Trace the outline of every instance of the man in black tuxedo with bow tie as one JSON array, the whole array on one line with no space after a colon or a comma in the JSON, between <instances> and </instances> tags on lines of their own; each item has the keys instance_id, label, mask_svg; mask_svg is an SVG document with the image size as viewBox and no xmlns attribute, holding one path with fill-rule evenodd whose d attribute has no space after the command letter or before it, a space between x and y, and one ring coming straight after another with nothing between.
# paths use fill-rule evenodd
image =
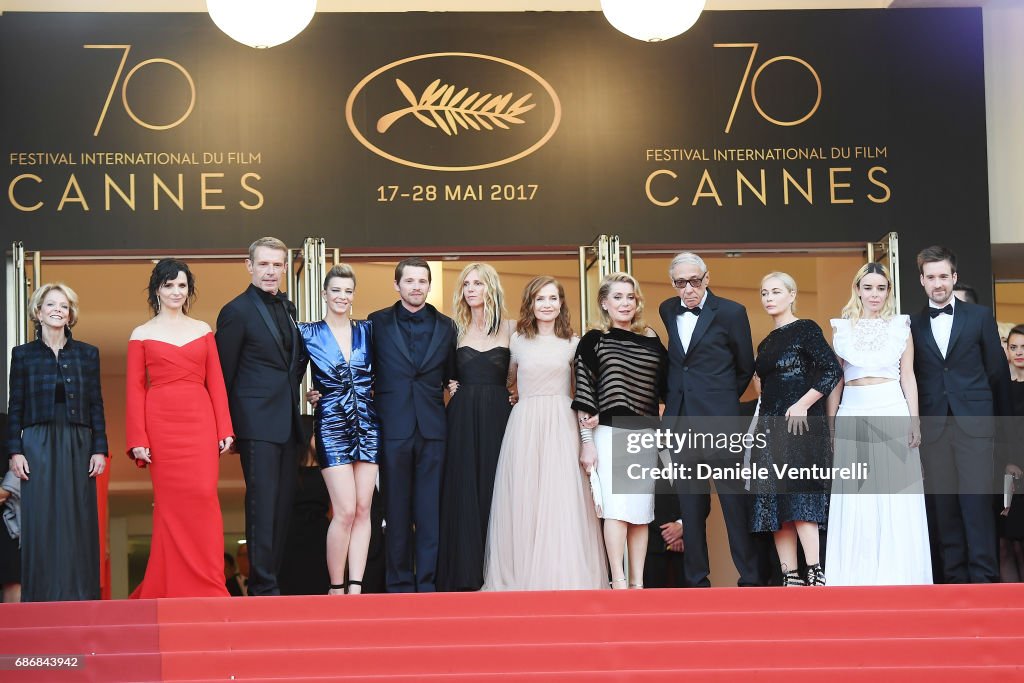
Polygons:
<instances>
[{"instance_id":1,"label":"man in black tuxedo with bow tie","mask_svg":"<svg viewBox=\"0 0 1024 683\"><path fill-rule=\"evenodd\" d=\"M739 426L740 400L754 373L754 360L749 322L745 308L736 302L716 296L708 289L710 275L704 261L696 254L684 252L674 258L669 267L670 278L679 295L662 302L659 311L669 337L669 371L664 426L671 429L679 422L679 431L701 427L700 418L734 418L734 428ZM683 523L684 569L687 587L710 587L710 571L706 533L706 520L710 512L710 490L708 481L679 481L680 510ZM715 482L726 525L732 557L739 574L739 586L764 586L757 542L750 532L750 497L742 490L743 482ZM692 467L712 453L682 463ZM717 424L724 425L729 421L721 420Z\"/></svg>"},{"instance_id":2,"label":"man in black tuxedo with bow tie","mask_svg":"<svg viewBox=\"0 0 1024 683\"><path fill-rule=\"evenodd\" d=\"M374 398L381 425L381 488L385 506L386 580L388 592L434 592L439 535L439 503L446 439L444 388L455 375L455 324L425 301L431 285L430 265L422 258L406 258L395 269L395 288L401 298L395 305L372 313L369 317L373 330L373 350L375 365Z\"/></svg>"},{"instance_id":3,"label":"man in black tuxedo with bow tie","mask_svg":"<svg viewBox=\"0 0 1024 683\"><path fill-rule=\"evenodd\" d=\"M918 386L920 413L922 420L922 459L926 488L932 499L945 583L987 583L1000 581L995 524L991 501L995 483L993 451L997 417L1012 414L1007 364L994 317L988 308L960 301L952 295L957 280L956 255L946 247L934 246L925 249L916 257L921 281L930 305L911 318L914 349L914 367Z\"/></svg>"},{"instance_id":4,"label":"man in black tuxedo with bow tie","mask_svg":"<svg viewBox=\"0 0 1024 683\"><path fill-rule=\"evenodd\" d=\"M217 321L216 340L228 396L231 415L246 486L245 507L247 549L250 567L248 588L250 595L280 595L277 577L282 561L297 474L295 450L303 438L299 412L299 384L308 360L304 345L295 323L295 306L280 289L286 271L287 247L282 241L272 237L264 237L251 244L246 266L252 280L245 291L222 308Z\"/></svg>"}]
</instances>

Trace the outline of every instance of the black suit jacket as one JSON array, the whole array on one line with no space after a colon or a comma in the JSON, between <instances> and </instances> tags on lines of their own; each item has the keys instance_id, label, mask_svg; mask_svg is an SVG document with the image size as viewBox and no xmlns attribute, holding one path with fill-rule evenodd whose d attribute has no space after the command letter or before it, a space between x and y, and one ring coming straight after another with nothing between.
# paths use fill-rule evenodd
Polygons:
<instances>
[{"instance_id":1,"label":"black suit jacket","mask_svg":"<svg viewBox=\"0 0 1024 683\"><path fill-rule=\"evenodd\" d=\"M223 307L218 317L216 339L226 386L233 426L238 439L257 440L275 443L286 443L299 434L299 384L308 360L302 338L294 324L291 328L292 352L287 354L277 325L254 287L248 289ZM293 302L285 301L288 315L294 320L295 310Z\"/></svg>"},{"instance_id":2,"label":"black suit jacket","mask_svg":"<svg viewBox=\"0 0 1024 683\"><path fill-rule=\"evenodd\" d=\"M373 329L373 351L375 363L374 398L381 426L382 436L387 439L405 439L413 435L418 424L420 433L427 439L445 439L446 427L444 404L444 385L455 376L455 351L456 329L453 321L428 304L436 317L430 341L419 365L414 364L405 339L397 323L397 310L402 304L398 301L394 306L376 311L369 316Z\"/></svg>"},{"instance_id":3,"label":"black suit jacket","mask_svg":"<svg viewBox=\"0 0 1024 683\"><path fill-rule=\"evenodd\" d=\"M659 311L668 333L669 369L665 416L736 416L739 412L739 399L747 387L754 373L754 360L749 322L745 308L736 302L715 296L709 288L705 304L700 314L687 351L683 350L676 323L676 313L680 299L676 296L661 303Z\"/></svg>"},{"instance_id":4,"label":"black suit jacket","mask_svg":"<svg viewBox=\"0 0 1024 683\"><path fill-rule=\"evenodd\" d=\"M993 434L994 422L990 417L1012 415L1008 365L993 315L987 307L956 301L946 358L941 354L931 329L931 319L927 307L910 318L914 347L914 367L918 386L920 415L924 418L954 416L988 419L959 420L958 424L969 434L976 436L989 436ZM922 423L922 437L925 442L934 441L941 433L946 420L924 419Z\"/></svg>"}]
</instances>

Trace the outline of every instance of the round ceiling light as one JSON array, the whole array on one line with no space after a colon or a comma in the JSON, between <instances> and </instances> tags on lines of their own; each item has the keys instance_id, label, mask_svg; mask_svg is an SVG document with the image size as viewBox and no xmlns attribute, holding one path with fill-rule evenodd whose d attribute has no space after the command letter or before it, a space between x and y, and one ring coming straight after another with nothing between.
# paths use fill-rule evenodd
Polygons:
<instances>
[{"instance_id":1,"label":"round ceiling light","mask_svg":"<svg viewBox=\"0 0 1024 683\"><path fill-rule=\"evenodd\" d=\"M679 35L688 30L698 19L705 6L705 0L601 0L602 10L606 18L615 28L629 36L641 41L654 42L666 40Z\"/></svg>"},{"instance_id":2,"label":"round ceiling light","mask_svg":"<svg viewBox=\"0 0 1024 683\"><path fill-rule=\"evenodd\" d=\"M270 48L288 41L300 33L311 21L316 11L316 0L207 0L208 11L215 24L225 33L236 41L254 48Z\"/></svg>"}]
</instances>

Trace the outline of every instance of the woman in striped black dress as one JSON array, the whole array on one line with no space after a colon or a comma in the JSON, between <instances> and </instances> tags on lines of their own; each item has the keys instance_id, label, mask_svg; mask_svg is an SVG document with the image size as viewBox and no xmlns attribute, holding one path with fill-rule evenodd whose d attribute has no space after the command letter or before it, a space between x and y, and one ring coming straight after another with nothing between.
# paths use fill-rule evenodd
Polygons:
<instances>
[{"instance_id":1,"label":"woman in striped black dress","mask_svg":"<svg viewBox=\"0 0 1024 683\"><path fill-rule=\"evenodd\" d=\"M643 322L643 298L638 281L626 273L612 273L604 278L599 289L600 325L582 338L577 348L575 360L576 394L572 406L579 414L582 442L581 463L588 471L596 467L602 487L604 540L614 589L627 588L624 564L624 550L628 546L631 587L641 588L648 541L648 525L654 518L654 481L648 470L657 466L657 450L650 447L631 454L627 448L626 429L638 427L636 418L657 418L665 387L667 353L654 331ZM648 472L648 477L638 478L639 472Z\"/></svg>"}]
</instances>

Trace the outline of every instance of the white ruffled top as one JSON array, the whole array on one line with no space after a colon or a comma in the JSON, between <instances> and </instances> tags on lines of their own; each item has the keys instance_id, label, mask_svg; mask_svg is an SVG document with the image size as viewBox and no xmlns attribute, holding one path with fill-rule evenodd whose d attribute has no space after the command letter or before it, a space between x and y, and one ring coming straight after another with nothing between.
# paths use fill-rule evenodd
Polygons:
<instances>
[{"instance_id":1,"label":"white ruffled top","mask_svg":"<svg viewBox=\"0 0 1024 683\"><path fill-rule=\"evenodd\" d=\"M910 333L910 320L908 315L897 315L888 320L878 319L861 319L854 325L847 319L831 319L833 330L833 345L836 353L844 362L844 378L847 383L865 377L874 377L899 379L900 359L905 350Z\"/></svg>"}]
</instances>

